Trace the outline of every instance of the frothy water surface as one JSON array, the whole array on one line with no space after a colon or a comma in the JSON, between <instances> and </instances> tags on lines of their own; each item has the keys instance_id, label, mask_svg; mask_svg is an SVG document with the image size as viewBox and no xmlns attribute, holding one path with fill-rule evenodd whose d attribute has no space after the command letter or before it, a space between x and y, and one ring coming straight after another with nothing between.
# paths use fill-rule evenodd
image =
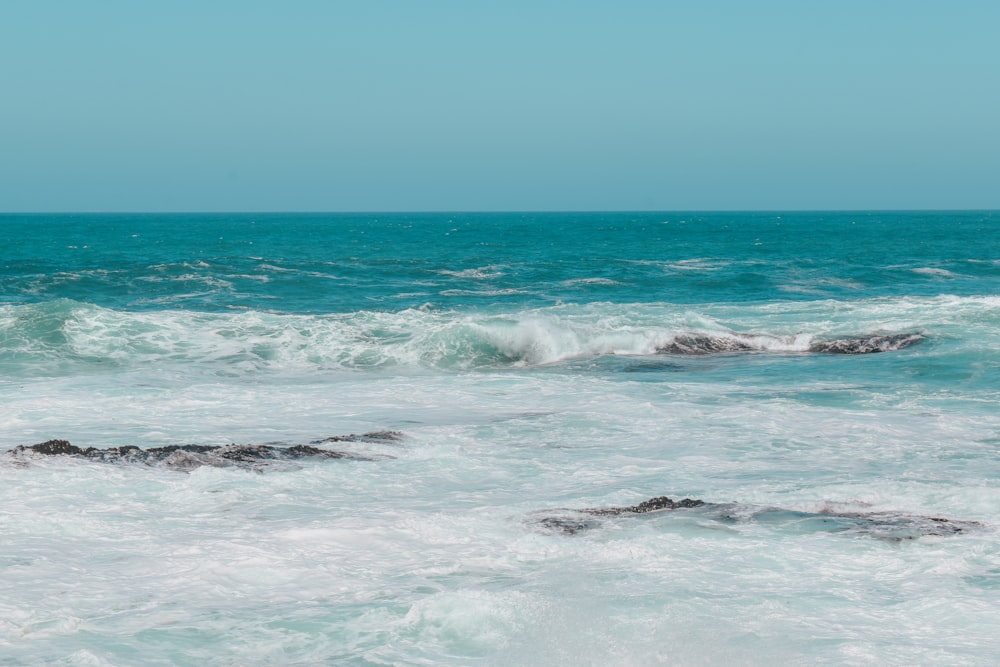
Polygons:
<instances>
[{"instance_id":1,"label":"frothy water surface","mask_svg":"<svg viewBox=\"0 0 1000 667\"><path fill-rule=\"evenodd\" d=\"M996 659L1000 564L996 517L1000 502L1000 256L995 213L861 213L853 214L614 214L362 216L5 216L0 219L0 535L0 664L124 665L427 664L990 664Z\"/></svg>"}]
</instances>

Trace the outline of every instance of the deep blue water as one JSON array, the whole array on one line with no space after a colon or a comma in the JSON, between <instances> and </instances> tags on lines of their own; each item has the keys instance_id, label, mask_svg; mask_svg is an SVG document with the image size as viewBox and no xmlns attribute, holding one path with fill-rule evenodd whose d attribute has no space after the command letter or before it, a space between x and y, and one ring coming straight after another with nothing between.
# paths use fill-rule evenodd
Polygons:
<instances>
[{"instance_id":1,"label":"deep blue water","mask_svg":"<svg viewBox=\"0 0 1000 667\"><path fill-rule=\"evenodd\" d=\"M650 302L693 303L948 294L996 294L1000 285L1000 267L994 262L1000 227L996 214L989 212L855 212L847 213L230 214L0 215L0 294L7 303L34 303L65 298L110 308L135 309L181 308L214 311L245 307L291 313L335 313L369 309L400 310L430 303L439 308L531 308L562 302Z\"/></svg>"}]
</instances>

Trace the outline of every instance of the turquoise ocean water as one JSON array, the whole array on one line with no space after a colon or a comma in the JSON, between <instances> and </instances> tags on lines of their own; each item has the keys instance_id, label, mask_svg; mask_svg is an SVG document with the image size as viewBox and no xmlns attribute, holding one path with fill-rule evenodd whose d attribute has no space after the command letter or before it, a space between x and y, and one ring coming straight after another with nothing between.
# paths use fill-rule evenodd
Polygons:
<instances>
[{"instance_id":1,"label":"turquoise ocean water","mask_svg":"<svg viewBox=\"0 0 1000 667\"><path fill-rule=\"evenodd\" d=\"M996 664L1000 644L1000 214L993 212L847 212L841 213L177 214L0 215L0 665L313 665ZM659 496L703 500L684 506L638 504ZM58 438L70 446L29 449Z\"/></svg>"}]
</instances>

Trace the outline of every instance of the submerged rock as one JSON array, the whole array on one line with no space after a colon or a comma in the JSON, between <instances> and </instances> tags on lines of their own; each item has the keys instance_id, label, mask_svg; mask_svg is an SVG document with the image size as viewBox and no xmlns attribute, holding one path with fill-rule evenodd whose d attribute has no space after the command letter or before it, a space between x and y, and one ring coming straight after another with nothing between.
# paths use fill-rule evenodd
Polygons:
<instances>
[{"instance_id":1,"label":"submerged rock","mask_svg":"<svg viewBox=\"0 0 1000 667\"><path fill-rule=\"evenodd\" d=\"M544 531L573 535L602 526L604 522L593 517L619 517L670 513L676 510L687 510L699 518L722 524L769 524L781 529L807 533L816 532L833 532L862 535L890 542L900 542L926 536L950 536L986 528L979 522L893 512L840 512L832 511L810 512L728 503L710 503L702 500L686 498L676 501L661 495L633 506L557 510L548 512L531 520L532 524Z\"/></svg>"},{"instance_id":2,"label":"submerged rock","mask_svg":"<svg viewBox=\"0 0 1000 667\"><path fill-rule=\"evenodd\" d=\"M623 372L638 373L657 373L665 371L674 372L687 370L686 367L680 364L669 362L641 362L639 363L633 363L628 365L623 368Z\"/></svg>"},{"instance_id":3,"label":"submerged rock","mask_svg":"<svg viewBox=\"0 0 1000 667\"><path fill-rule=\"evenodd\" d=\"M569 516L545 516L532 522L546 532L557 532L570 535L601 526L600 522L591 519Z\"/></svg>"},{"instance_id":4,"label":"submerged rock","mask_svg":"<svg viewBox=\"0 0 1000 667\"><path fill-rule=\"evenodd\" d=\"M230 466L257 468L272 462L306 459L329 459L374 460L389 457L364 455L358 453L326 449L310 445L279 446L273 445L244 445L234 444L219 446L190 444L159 447L144 449L132 445L102 449L93 447L80 448L65 440L51 440L35 445L16 447L7 454L13 457L22 459L28 456L62 456L94 460L106 463L137 463L149 465L161 464L171 468L189 470L203 466L225 467ZM319 442L377 442L389 439L387 434L392 434L392 440L401 437L399 433L384 431L370 434L343 436L335 436Z\"/></svg>"}]
</instances>

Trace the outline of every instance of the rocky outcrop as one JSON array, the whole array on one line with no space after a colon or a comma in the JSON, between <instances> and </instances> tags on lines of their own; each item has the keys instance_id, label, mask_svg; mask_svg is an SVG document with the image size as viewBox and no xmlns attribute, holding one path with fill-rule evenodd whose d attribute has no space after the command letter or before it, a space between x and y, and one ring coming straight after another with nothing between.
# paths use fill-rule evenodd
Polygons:
<instances>
[{"instance_id":1,"label":"rocky outcrop","mask_svg":"<svg viewBox=\"0 0 1000 667\"><path fill-rule=\"evenodd\" d=\"M907 334L875 335L852 337L814 342L810 347L810 351L815 352L837 354L865 354L895 351L914 345L922 341L924 337L918 334Z\"/></svg>"},{"instance_id":2,"label":"rocky outcrop","mask_svg":"<svg viewBox=\"0 0 1000 667\"><path fill-rule=\"evenodd\" d=\"M317 440L312 441L311 444L320 444L334 442L394 442L398 441L404 437L402 433L398 431L382 430L360 434L336 435Z\"/></svg>"},{"instance_id":3,"label":"rocky outcrop","mask_svg":"<svg viewBox=\"0 0 1000 667\"><path fill-rule=\"evenodd\" d=\"M331 459L374 460L387 457L382 455L376 456L322 448L313 445L329 442L387 442L399 440L403 434L391 431L379 431L360 435L332 436L309 445L280 446L276 445L247 445L233 444L220 446L188 444L149 448L145 449L130 445L110 448L78 447L65 440L51 440L30 446L19 446L8 452L9 456L22 460L34 456L61 456L92 460L108 463L127 463L151 465L161 465L177 469L188 470L203 466L225 467L232 466L255 468L275 462L305 459Z\"/></svg>"},{"instance_id":4,"label":"rocky outcrop","mask_svg":"<svg viewBox=\"0 0 1000 667\"><path fill-rule=\"evenodd\" d=\"M754 346L749 339L737 334L726 336L719 336L687 334L674 337L670 342L655 349L658 354L687 355L700 355L737 352L744 352L765 349L759 346Z\"/></svg>"},{"instance_id":5,"label":"rocky outcrop","mask_svg":"<svg viewBox=\"0 0 1000 667\"><path fill-rule=\"evenodd\" d=\"M779 352L793 350L790 340L772 336L740 333L728 333L719 335L701 334L683 334L676 336L668 342L655 348L658 354L685 356L696 356L725 353L748 352ZM814 341L808 346L808 352L817 353L855 355L895 351L917 344L924 340L924 336L914 333L901 333L897 334L872 334Z\"/></svg>"},{"instance_id":6,"label":"rocky outcrop","mask_svg":"<svg viewBox=\"0 0 1000 667\"><path fill-rule=\"evenodd\" d=\"M581 510L582 512L597 516L615 516L623 514L638 514L662 510L685 509L703 506L705 502L701 500L687 498L677 501L665 496L659 496L632 506L622 507L594 508Z\"/></svg>"},{"instance_id":7,"label":"rocky outcrop","mask_svg":"<svg viewBox=\"0 0 1000 667\"><path fill-rule=\"evenodd\" d=\"M950 536L986 528L979 522L895 512L842 512L832 511L810 512L732 503L713 503L687 498L676 501L661 495L633 506L557 510L536 514L529 522L541 531L571 535L601 527L605 518L666 514L679 510L691 513L699 519L721 524L768 524L780 530L803 532L829 532L862 535L886 541L897 542L928 536Z\"/></svg>"}]
</instances>

